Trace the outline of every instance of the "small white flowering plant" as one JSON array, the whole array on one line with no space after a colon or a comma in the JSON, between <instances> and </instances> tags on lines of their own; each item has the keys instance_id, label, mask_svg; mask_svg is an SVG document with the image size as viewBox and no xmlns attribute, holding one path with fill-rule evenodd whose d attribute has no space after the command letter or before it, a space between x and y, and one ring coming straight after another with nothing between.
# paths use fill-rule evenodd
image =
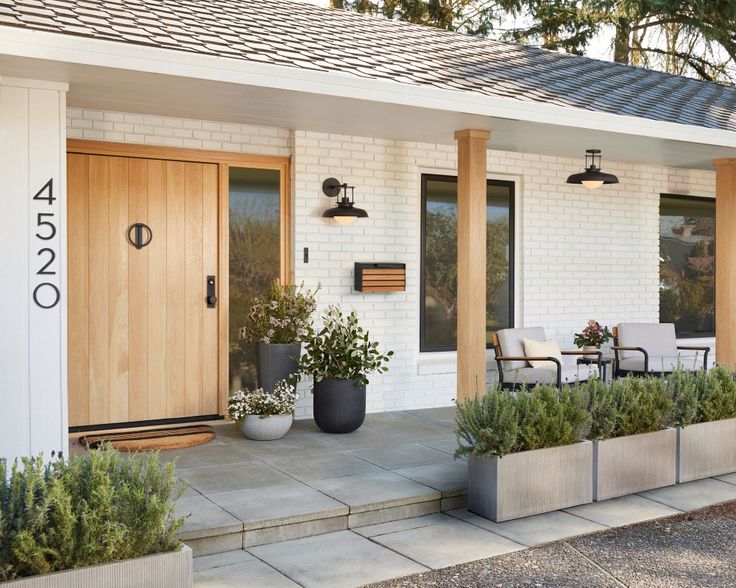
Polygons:
<instances>
[{"instance_id":1,"label":"small white flowering plant","mask_svg":"<svg viewBox=\"0 0 736 588\"><path fill-rule=\"evenodd\" d=\"M256 415L262 418L274 415L292 414L298 396L293 385L286 380L280 380L275 386L272 392L267 391L262 388L258 388L252 391L246 389L235 392L228 400L228 414L231 420L239 422L249 415Z\"/></svg>"},{"instance_id":2,"label":"small white flowering plant","mask_svg":"<svg viewBox=\"0 0 736 588\"><path fill-rule=\"evenodd\" d=\"M304 288L304 285L283 285L275 280L270 286L267 292L255 299L250 311L247 323L240 331L241 338L249 342L257 342L279 344L295 344L300 343L308 338L312 330L312 315L316 308L316 294L318 289L314 291Z\"/></svg>"}]
</instances>

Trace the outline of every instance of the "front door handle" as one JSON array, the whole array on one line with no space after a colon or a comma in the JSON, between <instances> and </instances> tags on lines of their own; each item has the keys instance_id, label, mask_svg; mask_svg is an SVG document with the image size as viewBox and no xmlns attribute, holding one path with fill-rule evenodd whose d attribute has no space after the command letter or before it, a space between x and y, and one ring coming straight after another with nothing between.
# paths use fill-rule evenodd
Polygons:
<instances>
[{"instance_id":1,"label":"front door handle","mask_svg":"<svg viewBox=\"0 0 736 588\"><path fill-rule=\"evenodd\" d=\"M213 274L206 277L206 300L207 308L215 308L217 303L216 288L216 278Z\"/></svg>"}]
</instances>

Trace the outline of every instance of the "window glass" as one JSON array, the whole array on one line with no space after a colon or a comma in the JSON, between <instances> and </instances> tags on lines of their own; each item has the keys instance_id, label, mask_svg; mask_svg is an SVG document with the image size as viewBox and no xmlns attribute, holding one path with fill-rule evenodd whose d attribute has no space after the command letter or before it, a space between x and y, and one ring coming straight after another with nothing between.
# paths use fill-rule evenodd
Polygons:
<instances>
[{"instance_id":1,"label":"window glass","mask_svg":"<svg viewBox=\"0 0 736 588\"><path fill-rule=\"evenodd\" d=\"M457 181L455 177L445 176L423 175L422 180L422 265L420 338L422 351L456 350L457 290ZM493 332L513 325L513 211L514 183L488 180L487 185L487 310L486 324L487 343L490 348Z\"/></svg>"},{"instance_id":2,"label":"window glass","mask_svg":"<svg viewBox=\"0 0 736 588\"><path fill-rule=\"evenodd\" d=\"M230 167L229 176L229 372L230 390L237 390L244 386L252 389L256 386L255 344L242 342L239 335L240 329L244 326L254 298L265 292L272 281L280 277L280 171Z\"/></svg>"},{"instance_id":3,"label":"window glass","mask_svg":"<svg viewBox=\"0 0 736 588\"><path fill-rule=\"evenodd\" d=\"M660 322L674 323L679 337L714 336L715 292L715 200L708 198L702 198L662 195L660 201Z\"/></svg>"}]
</instances>

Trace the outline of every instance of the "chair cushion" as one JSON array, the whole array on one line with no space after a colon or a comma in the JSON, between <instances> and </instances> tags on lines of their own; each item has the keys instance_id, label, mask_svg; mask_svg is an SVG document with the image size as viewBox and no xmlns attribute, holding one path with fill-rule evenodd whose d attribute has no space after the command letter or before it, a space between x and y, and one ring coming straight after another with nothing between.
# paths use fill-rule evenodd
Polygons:
<instances>
[{"instance_id":1,"label":"chair cushion","mask_svg":"<svg viewBox=\"0 0 736 588\"><path fill-rule=\"evenodd\" d=\"M648 353L650 357L671 358L678 358L678 353L674 323L620 323L618 327L618 342L620 346L631 346L644 348ZM623 351L619 353L621 359L642 359L642 354L637 351Z\"/></svg>"},{"instance_id":2,"label":"chair cushion","mask_svg":"<svg viewBox=\"0 0 736 588\"><path fill-rule=\"evenodd\" d=\"M503 373L505 384L519 384L526 383L530 385L541 383L556 385L556 369L545 369L528 367L511 370L505 370ZM561 379L562 383L570 383L586 381L594 376L599 377L598 367L595 363L591 365L563 365L561 371Z\"/></svg>"},{"instance_id":3,"label":"chair cushion","mask_svg":"<svg viewBox=\"0 0 736 588\"><path fill-rule=\"evenodd\" d=\"M703 359L702 355L698 356L690 355L675 357L649 356L649 372L662 372L667 373L679 369L686 371L696 371L703 368ZM639 358L633 358L623 359L619 361L619 370L630 372L644 372L644 360L643 355L639 352Z\"/></svg>"},{"instance_id":4,"label":"chair cushion","mask_svg":"<svg viewBox=\"0 0 736 588\"><path fill-rule=\"evenodd\" d=\"M524 338L522 342L525 351L525 355L531 357L554 357L562 362L562 354L558 343L554 340L544 341L540 341ZM533 368L556 369L556 364L551 361L529 360L528 362Z\"/></svg>"},{"instance_id":5,"label":"chair cushion","mask_svg":"<svg viewBox=\"0 0 736 588\"><path fill-rule=\"evenodd\" d=\"M523 343L524 338L545 342L546 338L543 327L531 327L529 328L516 328L502 329L497 332L501 352L503 356L524 356L525 354ZM527 367L530 367L526 361L505 361L503 364L503 369L508 370Z\"/></svg>"}]
</instances>

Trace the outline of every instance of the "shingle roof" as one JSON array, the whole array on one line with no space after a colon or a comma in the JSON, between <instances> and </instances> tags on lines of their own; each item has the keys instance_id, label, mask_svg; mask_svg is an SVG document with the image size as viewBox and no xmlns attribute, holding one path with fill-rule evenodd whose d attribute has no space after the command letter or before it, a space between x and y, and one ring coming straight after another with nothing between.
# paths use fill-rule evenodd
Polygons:
<instances>
[{"instance_id":1,"label":"shingle roof","mask_svg":"<svg viewBox=\"0 0 736 588\"><path fill-rule=\"evenodd\" d=\"M265 63L404 83L631 116L725 130L736 130L736 89L702 81L612 63L437 30L431 28L323 8L290 0L53 0L0 0L0 25L12 26Z\"/></svg>"}]
</instances>

